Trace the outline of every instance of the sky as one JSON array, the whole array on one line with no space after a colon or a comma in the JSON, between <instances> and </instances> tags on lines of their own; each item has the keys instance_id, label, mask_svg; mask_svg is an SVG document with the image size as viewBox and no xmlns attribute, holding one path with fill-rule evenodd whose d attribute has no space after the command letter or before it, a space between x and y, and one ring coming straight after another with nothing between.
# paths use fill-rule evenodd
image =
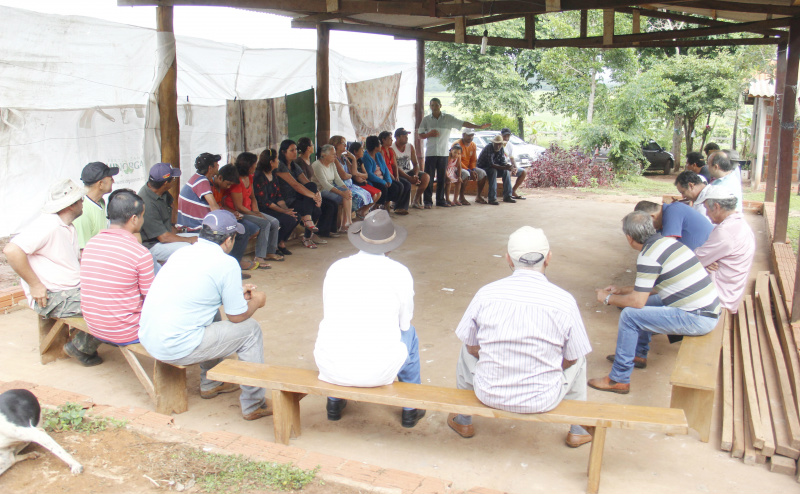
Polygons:
<instances>
[{"instance_id":1,"label":"sky","mask_svg":"<svg viewBox=\"0 0 800 494\"><path fill-rule=\"evenodd\" d=\"M242 45L253 48L287 48L316 49L316 31L311 29L291 29L290 18L274 15L223 7L189 7L175 6L174 11L174 30L176 35L202 38L215 41ZM119 7L115 0L0 0L0 5L52 14L86 16L132 25L156 29L156 7ZM330 49L348 57L365 60L416 62L416 45L414 41L400 41L388 36L331 31L330 40Z\"/></svg>"}]
</instances>

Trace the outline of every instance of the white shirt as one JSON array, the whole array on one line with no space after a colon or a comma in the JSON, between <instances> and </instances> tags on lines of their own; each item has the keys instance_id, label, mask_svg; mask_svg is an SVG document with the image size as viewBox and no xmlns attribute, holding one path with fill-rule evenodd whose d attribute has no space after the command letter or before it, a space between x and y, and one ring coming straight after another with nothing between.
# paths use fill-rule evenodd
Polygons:
<instances>
[{"instance_id":1,"label":"white shirt","mask_svg":"<svg viewBox=\"0 0 800 494\"><path fill-rule=\"evenodd\" d=\"M76 288L80 286L80 273L79 250L76 232L74 225L66 225L57 214L42 214L10 241L15 244L27 255L28 261L34 272L48 291L54 292L67 290ZM21 284L31 307L34 303L27 283L21 279Z\"/></svg>"},{"instance_id":2,"label":"white shirt","mask_svg":"<svg viewBox=\"0 0 800 494\"><path fill-rule=\"evenodd\" d=\"M479 358L475 370L473 384L476 395L481 402L490 407L519 413L537 413L550 410L557 405L561 390L562 360L576 360L590 352L591 348L575 299L566 291L549 282L543 274L534 270L518 269L510 276L489 284L480 289L469 305L456 330L456 335L468 346L480 346Z\"/></svg>"},{"instance_id":3,"label":"white shirt","mask_svg":"<svg viewBox=\"0 0 800 494\"><path fill-rule=\"evenodd\" d=\"M462 127L464 122L454 116L444 113L440 113L440 118L434 118L431 114L424 117L418 130L420 134L427 133L434 129L438 131L439 135L435 137L428 137L426 143L426 157L431 156L447 157L449 154L449 140L450 130Z\"/></svg>"},{"instance_id":4,"label":"white shirt","mask_svg":"<svg viewBox=\"0 0 800 494\"><path fill-rule=\"evenodd\" d=\"M737 199L736 211L741 213L743 210L743 195L741 179L741 169L737 166L732 172L720 178L715 179L712 184L726 187L734 194Z\"/></svg>"},{"instance_id":5,"label":"white shirt","mask_svg":"<svg viewBox=\"0 0 800 494\"><path fill-rule=\"evenodd\" d=\"M505 153L508 158L509 164L513 155L513 150L514 146L511 142L510 140L505 144L504 149Z\"/></svg>"},{"instance_id":6,"label":"white shirt","mask_svg":"<svg viewBox=\"0 0 800 494\"><path fill-rule=\"evenodd\" d=\"M410 143L406 143L404 151L401 152L398 148L395 141L391 146L396 156L396 161L399 168L400 169L409 174L413 169L413 164L411 156L413 147Z\"/></svg>"},{"instance_id":7,"label":"white shirt","mask_svg":"<svg viewBox=\"0 0 800 494\"><path fill-rule=\"evenodd\" d=\"M320 325L314 353L320 380L344 386L371 387L386 385L392 383L408 356L407 348L401 340L401 332L409 329L413 313L413 280L407 268L401 264L384 256L361 252L335 262L329 269L324 280L323 291L324 317Z\"/></svg>"}]
</instances>

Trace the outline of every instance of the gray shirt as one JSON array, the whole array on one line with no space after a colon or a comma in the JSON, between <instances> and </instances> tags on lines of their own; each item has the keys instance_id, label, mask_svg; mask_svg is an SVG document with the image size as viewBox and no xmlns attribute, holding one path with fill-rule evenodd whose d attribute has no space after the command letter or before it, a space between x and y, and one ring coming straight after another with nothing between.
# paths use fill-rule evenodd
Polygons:
<instances>
[{"instance_id":1,"label":"gray shirt","mask_svg":"<svg viewBox=\"0 0 800 494\"><path fill-rule=\"evenodd\" d=\"M424 117L418 130L421 135L435 129L439 132L439 136L426 138L426 156L441 156L445 157L449 156L449 140L450 130L462 127L465 122L451 115L442 112L438 118L434 118L431 114Z\"/></svg>"},{"instance_id":2,"label":"gray shirt","mask_svg":"<svg viewBox=\"0 0 800 494\"><path fill-rule=\"evenodd\" d=\"M160 196L156 194L145 184L139 192L145 205L144 222L141 228L141 232L142 244L149 249L158 242L157 237L165 233L172 232L172 227L171 218L173 199L170 193L166 192Z\"/></svg>"}]
</instances>

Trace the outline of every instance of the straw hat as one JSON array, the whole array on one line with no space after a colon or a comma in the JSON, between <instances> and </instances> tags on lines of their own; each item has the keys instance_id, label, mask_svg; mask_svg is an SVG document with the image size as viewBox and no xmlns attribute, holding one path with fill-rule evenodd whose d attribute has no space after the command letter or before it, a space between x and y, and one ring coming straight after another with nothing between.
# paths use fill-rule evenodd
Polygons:
<instances>
[{"instance_id":1,"label":"straw hat","mask_svg":"<svg viewBox=\"0 0 800 494\"><path fill-rule=\"evenodd\" d=\"M79 187L76 183L69 179L63 179L51 185L48 191L47 199L41 210L44 213L57 213L73 204L84 197L85 193L83 187Z\"/></svg>"},{"instance_id":2,"label":"straw hat","mask_svg":"<svg viewBox=\"0 0 800 494\"><path fill-rule=\"evenodd\" d=\"M348 230L348 237L351 243L360 250L372 254L381 254L392 251L401 245L405 240L407 236L407 230L399 226L395 226L391 220L387 211L383 210L377 210L370 213L366 216L365 220L353 223Z\"/></svg>"}]
</instances>

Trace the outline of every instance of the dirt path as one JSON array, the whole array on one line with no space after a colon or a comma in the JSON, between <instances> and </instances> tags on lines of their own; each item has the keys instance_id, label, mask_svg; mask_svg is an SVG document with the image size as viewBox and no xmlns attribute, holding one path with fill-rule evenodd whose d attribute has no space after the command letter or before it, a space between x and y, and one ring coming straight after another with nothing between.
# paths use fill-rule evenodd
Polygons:
<instances>
[{"instance_id":1,"label":"dirt path","mask_svg":"<svg viewBox=\"0 0 800 494\"><path fill-rule=\"evenodd\" d=\"M596 303L593 289L611 283L631 283L636 253L628 247L620 228L620 220L641 197L619 197L569 191L532 191L526 201L494 207L477 206L419 211L396 221L409 229L408 241L390 256L407 265L415 280L415 315L413 321L420 338L423 383L454 387L459 340L452 333L475 291L485 284L510 274L502 258L510 232L525 224L543 228L548 235L554 257L547 278L576 296L594 351L588 358L589 377L599 377L610 370L604 356L614 351L619 310ZM304 398L302 412L303 435L291 443L304 449L453 481L456 489L480 485L512 493L585 492L587 448L572 450L562 444L567 429L561 425L527 424L476 418L476 437L465 441L447 428L445 414L431 413L413 430L400 427L400 409L352 402L339 422L326 421L323 397ZM763 466L746 466L718 450L718 430L708 444L699 442L696 433L672 437L641 432L615 430L608 434L601 487L604 492L696 493L719 492L787 492L797 488L793 478L768 472ZM255 314L264 329L266 362L314 369L313 350L322 310L320 302L323 277L330 263L356 251L345 239L336 239L314 251L290 243L294 255L265 272L256 272L252 280L268 292L267 307ZM66 359L42 367L37 360L36 322L31 311L20 311L0 317L0 335L7 344L0 346L0 380L22 379L92 396L101 403L152 408L150 401L117 350L105 346L100 351L107 363L87 370ZM236 394L201 401L198 392L198 370L189 370L189 411L174 418L178 425L197 430L224 430L273 441L272 422L269 418L252 423L241 420ZM589 400L668 407L670 391L668 381L677 348L655 337L648 368L634 373L630 395L621 396L589 390ZM762 217L747 215L760 246L753 272L769 268Z\"/></svg>"}]
</instances>

